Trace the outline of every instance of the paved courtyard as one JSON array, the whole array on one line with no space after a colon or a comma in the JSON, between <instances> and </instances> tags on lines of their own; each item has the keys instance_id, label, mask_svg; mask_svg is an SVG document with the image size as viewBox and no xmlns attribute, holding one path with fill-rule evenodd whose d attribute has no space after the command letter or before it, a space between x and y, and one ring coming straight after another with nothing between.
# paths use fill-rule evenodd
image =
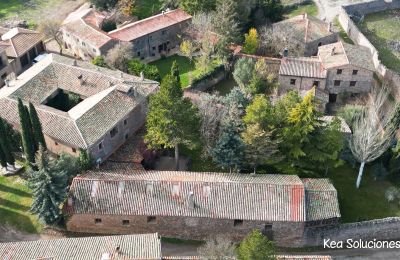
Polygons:
<instances>
[{"instance_id":1,"label":"paved courtyard","mask_svg":"<svg viewBox=\"0 0 400 260\"><path fill-rule=\"evenodd\" d=\"M358 3L363 2L368 2L372 0L314 0L316 3L319 9L319 16L321 19L325 19L328 21L333 21L335 17L339 14L340 8L342 5L346 5Z\"/></svg>"}]
</instances>

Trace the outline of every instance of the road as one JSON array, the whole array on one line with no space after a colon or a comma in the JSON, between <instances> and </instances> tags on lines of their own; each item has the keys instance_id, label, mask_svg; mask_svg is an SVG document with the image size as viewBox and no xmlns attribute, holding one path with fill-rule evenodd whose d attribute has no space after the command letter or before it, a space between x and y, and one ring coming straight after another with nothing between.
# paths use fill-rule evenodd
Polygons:
<instances>
[{"instance_id":1,"label":"road","mask_svg":"<svg viewBox=\"0 0 400 260\"><path fill-rule=\"evenodd\" d=\"M346 5L363 2L368 2L372 0L314 0L316 3L318 7L319 11L319 16L321 19L325 19L328 21L333 21L335 17L339 14L340 8L342 5Z\"/></svg>"}]
</instances>

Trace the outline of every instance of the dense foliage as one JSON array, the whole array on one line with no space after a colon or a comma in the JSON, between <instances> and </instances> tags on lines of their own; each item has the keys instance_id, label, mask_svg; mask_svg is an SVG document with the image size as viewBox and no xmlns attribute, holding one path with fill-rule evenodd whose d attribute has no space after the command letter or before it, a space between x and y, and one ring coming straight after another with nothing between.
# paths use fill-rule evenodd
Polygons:
<instances>
[{"instance_id":1,"label":"dense foliage","mask_svg":"<svg viewBox=\"0 0 400 260\"><path fill-rule=\"evenodd\" d=\"M142 72L144 76L147 79L154 80L159 82L161 81L161 77L158 69L156 66L152 65L145 64L136 59L131 59L133 60L128 61L127 65L128 73L136 76L140 76Z\"/></svg>"},{"instance_id":2,"label":"dense foliage","mask_svg":"<svg viewBox=\"0 0 400 260\"><path fill-rule=\"evenodd\" d=\"M274 243L271 241L258 230L254 230L241 242L237 252L239 260L268 260L276 260L276 252Z\"/></svg>"}]
</instances>

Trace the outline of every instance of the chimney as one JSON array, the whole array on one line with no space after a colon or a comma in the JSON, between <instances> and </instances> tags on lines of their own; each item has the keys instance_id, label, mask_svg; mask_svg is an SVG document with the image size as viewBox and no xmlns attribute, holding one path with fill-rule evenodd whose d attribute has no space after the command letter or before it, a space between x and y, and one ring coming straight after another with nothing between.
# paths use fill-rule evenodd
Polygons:
<instances>
[{"instance_id":1,"label":"chimney","mask_svg":"<svg viewBox=\"0 0 400 260\"><path fill-rule=\"evenodd\" d=\"M72 64L73 66L77 66L77 62L76 59L74 59Z\"/></svg>"},{"instance_id":2,"label":"chimney","mask_svg":"<svg viewBox=\"0 0 400 260\"><path fill-rule=\"evenodd\" d=\"M303 19L308 19L308 14L306 13L303 14Z\"/></svg>"},{"instance_id":3,"label":"chimney","mask_svg":"<svg viewBox=\"0 0 400 260\"><path fill-rule=\"evenodd\" d=\"M329 22L327 28L328 31L331 32L332 26L332 22Z\"/></svg>"},{"instance_id":4,"label":"chimney","mask_svg":"<svg viewBox=\"0 0 400 260\"><path fill-rule=\"evenodd\" d=\"M124 74L121 70L120 74L120 78L123 78Z\"/></svg>"},{"instance_id":5,"label":"chimney","mask_svg":"<svg viewBox=\"0 0 400 260\"><path fill-rule=\"evenodd\" d=\"M286 47L283 52L283 57L286 57L284 58L288 57L289 51Z\"/></svg>"},{"instance_id":6,"label":"chimney","mask_svg":"<svg viewBox=\"0 0 400 260\"><path fill-rule=\"evenodd\" d=\"M83 85L84 83L83 76L81 73L77 78L79 79L80 83L80 85Z\"/></svg>"},{"instance_id":7,"label":"chimney","mask_svg":"<svg viewBox=\"0 0 400 260\"><path fill-rule=\"evenodd\" d=\"M103 253L101 259L102 260L112 260L112 257L110 253Z\"/></svg>"},{"instance_id":8,"label":"chimney","mask_svg":"<svg viewBox=\"0 0 400 260\"><path fill-rule=\"evenodd\" d=\"M188 197L188 205L190 209L194 209L195 208L194 197L194 193L191 191L190 190Z\"/></svg>"},{"instance_id":9,"label":"chimney","mask_svg":"<svg viewBox=\"0 0 400 260\"><path fill-rule=\"evenodd\" d=\"M165 11L162 11L162 15L165 16Z\"/></svg>"},{"instance_id":10,"label":"chimney","mask_svg":"<svg viewBox=\"0 0 400 260\"><path fill-rule=\"evenodd\" d=\"M10 80L9 79L5 79L4 82L6 87L10 87Z\"/></svg>"},{"instance_id":11,"label":"chimney","mask_svg":"<svg viewBox=\"0 0 400 260\"><path fill-rule=\"evenodd\" d=\"M142 70L140 73L140 80L143 81L144 81L144 74Z\"/></svg>"},{"instance_id":12,"label":"chimney","mask_svg":"<svg viewBox=\"0 0 400 260\"><path fill-rule=\"evenodd\" d=\"M334 56L335 55L336 47L333 47L331 52L331 56Z\"/></svg>"}]
</instances>

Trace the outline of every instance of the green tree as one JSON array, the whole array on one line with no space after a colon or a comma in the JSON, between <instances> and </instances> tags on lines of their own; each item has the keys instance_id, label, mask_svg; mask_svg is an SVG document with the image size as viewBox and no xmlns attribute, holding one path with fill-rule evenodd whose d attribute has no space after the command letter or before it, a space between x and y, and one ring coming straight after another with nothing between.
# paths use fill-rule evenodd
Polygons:
<instances>
[{"instance_id":1,"label":"green tree","mask_svg":"<svg viewBox=\"0 0 400 260\"><path fill-rule=\"evenodd\" d=\"M243 52L247 54L255 54L258 48L259 44L259 40L257 31L255 28L251 28L248 33L249 34L245 34L245 42L243 48Z\"/></svg>"},{"instance_id":2,"label":"green tree","mask_svg":"<svg viewBox=\"0 0 400 260\"><path fill-rule=\"evenodd\" d=\"M238 260L275 260L276 258L275 254L276 254L275 246L273 242L268 240L268 238L262 234L259 230L254 230L242 241L238 249Z\"/></svg>"},{"instance_id":3,"label":"green tree","mask_svg":"<svg viewBox=\"0 0 400 260\"><path fill-rule=\"evenodd\" d=\"M171 67L171 74L174 78L175 76L176 81L179 85L181 82L180 77L180 73L178 63L174 60Z\"/></svg>"},{"instance_id":4,"label":"green tree","mask_svg":"<svg viewBox=\"0 0 400 260\"><path fill-rule=\"evenodd\" d=\"M18 109L19 113L21 130L22 134L22 139L23 149L27 160L31 165L34 164L35 160L35 152L36 152L33 133L29 114L27 107L23 105L22 100L18 98Z\"/></svg>"},{"instance_id":5,"label":"green tree","mask_svg":"<svg viewBox=\"0 0 400 260\"><path fill-rule=\"evenodd\" d=\"M264 13L264 17L268 19L270 22L274 22L282 20L284 12L284 8L280 0L260 0L259 3Z\"/></svg>"},{"instance_id":6,"label":"green tree","mask_svg":"<svg viewBox=\"0 0 400 260\"><path fill-rule=\"evenodd\" d=\"M233 76L235 80L241 89L244 90L246 89L246 85L249 83L252 78L254 71L255 63L252 59L246 58L240 58L235 64L234 69Z\"/></svg>"},{"instance_id":7,"label":"green tree","mask_svg":"<svg viewBox=\"0 0 400 260\"><path fill-rule=\"evenodd\" d=\"M77 158L69 154L63 153L56 160L52 162L52 171L57 172L63 175L67 176L68 182L69 183L71 183L73 178L77 176L81 171L80 163L79 158Z\"/></svg>"},{"instance_id":8,"label":"green tree","mask_svg":"<svg viewBox=\"0 0 400 260\"><path fill-rule=\"evenodd\" d=\"M35 141L35 145L36 143L38 148L39 146L39 145L46 149L46 144L42 129L42 126L38 116L35 108L32 103L29 103L29 111L30 119L32 126L33 133Z\"/></svg>"},{"instance_id":9,"label":"green tree","mask_svg":"<svg viewBox=\"0 0 400 260\"><path fill-rule=\"evenodd\" d=\"M215 10L216 2L216 0L181 0L180 2L180 6L187 12L192 15L196 13L203 12L209 12L213 10Z\"/></svg>"},{"instance_id":10,"label":"green tree","mask_svg":"<svg viewBox=\"0 0 400 260\"><path fill-rule=\"evenodd\" d=\"M14 156L12 152L11 144L10 143L11 137L7 135L5 124L4 120L0 118L0 149L2 154L3 154L5 162L9 164L10 165L14 166L15 160ZM2 166L4 167L3 162L2 162ZM3 159L0 159L1 162L2 160ZM0 156L1 158L1 154Z\"/></svg>"},{"instance_id":11,"label":"green tree","mask_svg":"<svg viewBox=\"0 0 400 260\"><path fill-rule=\"evenodd\" d=\"M3 151L2 147L0 147L0 165L4 168L8 167L7 166L7 163L5 155Z\"/></svg>"},{"instance_id":12,"label":"green tree","mask_svg":"<svg viewBox=\"0 0 400 260\"><path fill-rule=\"evenodd\" d=\"M37 214L40 220L47 224L53 224L60 220L61 214L61 205L64 201L66 197L68 188L68 177L65 170L60 171L56 169L54 162L50 161L46 150L41 147L36 159L37 163L38 171L30 171L29 185L32 190L33 196L33 201L31 207L31 211L35 214Z\"/></svg>"},{"instance_id":13,"label":"green tree","mask_svg":"<svg viewBox=\"0 0 400 260\"><path fill-rule=\"evenodd\" d=\"M102 56L96 56L92 61L91 60L92 64L100 67L107 67L107 65L104 57Z\"/></svg>"},{"instance_id":14,"label":"green tree","mask_svg":"<svg viewBox=\"0 0 400 260\"><path fill-rule=\"evenodd\" d=\"M196 49L195 46L192 41L187 40L183 40L181 44L180 45L180 49L181 53L187 57L189 59L190 63L192 63L193 57L193 55Z\"/></svg>"},{"instance_id":15,"label":"green tree","mask_svg":"<svg viewBox=\"0 0 400 260\"><path fill-rule=\"evenodd\" d=\"M119 0L90 0L91 3L94 4L97 9L104 10L109 10L113 8L117 5L118 1Z\"/></svg>"},{"instance_id":16,"label":"green tree","mask_svg":"<svg viewBox=\"0 0 400 260\"><path fill-rule=\"evenodd\" d=\"M80 168L83 171L87 171L91 169L93 165L93 160L90 155L87 151L88 150L80 149L80 151L78 161Z\"/></svg>"},{"instance_id":17,"label":"green tree","mask_svg":"<svg viewBox=\"0 0 400 260\"><path fill-rule=\"evenodd\" d=\"M146 143L152 148L157 148L161 147L166 148L175 148L175 157L176 169L179 170L179 145L186 145L190 148L196 146L199 135L199 126L200 122L197 110L188 99L183 98L183 92L175 77L171 75L167 75L162 81L160 91L154 95L150 97L149 106L149 110L146 123L147 131L145 138Z\"/></svg>"},{"instance_id":18,"label":"green tree","mask_svg":"<svg viewBox=\"0 0 400 260\"><path fill-rule=\"evenodd\" d=\"M243 120L246 125L251 125L258 124L261 128L269 131L274 128L274 124L272 115L273 111L273 108L268 99L265 95L256 95L251 103L246 109L246 113Z\"/></svg>"},{"instance_id":19,"label":"green tree","mask_svg":"<svg viewBox=\"0 0 400 260\"><path fill-rule=\"evenodd\" d=\"M140 61L136 59L132 59L127 62L127 67L128 73L136 76L140 76L143 72L143 76L147 79L148 79L160 82L161 78L158 68L156 66L152 65L145 64Z\"/></svg>"},{"instance_id":20,"label":"green tree","mask_svg":"<svg viewBox=\"0 0 400 260\"><path fill-rule=\"evenodd\" d=\"M254 72L252 78L249 83L249 84L246 89L248 93L253 95L258 94L264 93L266 90L266 82L262 80L260 76L258 76L258 74Z\"/></svg>"}]
</instances>

